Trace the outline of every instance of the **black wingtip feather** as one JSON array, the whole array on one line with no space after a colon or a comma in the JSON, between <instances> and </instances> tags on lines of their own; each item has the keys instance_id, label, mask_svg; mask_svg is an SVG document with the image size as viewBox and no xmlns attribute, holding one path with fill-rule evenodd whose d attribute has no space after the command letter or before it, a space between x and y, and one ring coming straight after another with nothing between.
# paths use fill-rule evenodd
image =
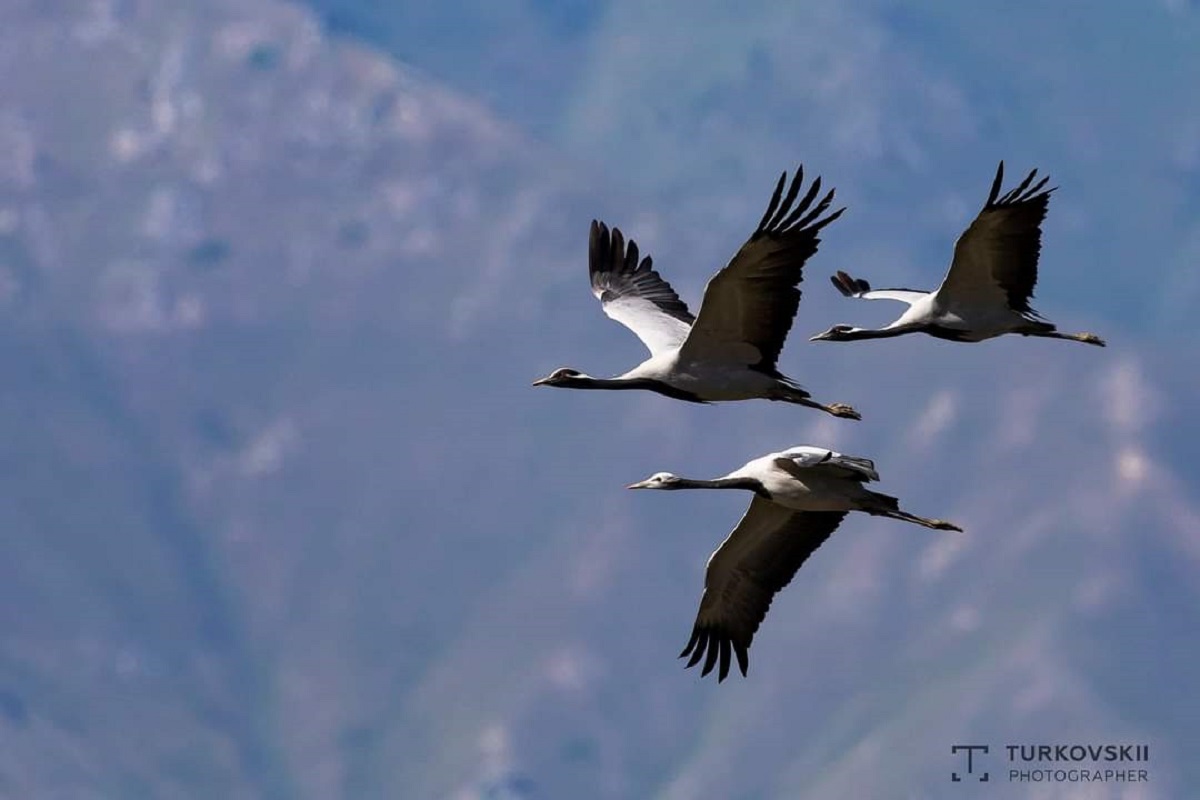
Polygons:
<instances>
[{"instance_id":1,"label":"black wingtip feather","mask_svg":"<svg viewBox=\"0 0 1200 800\"><path fill-rule=\"evenodd\" d=\"M815 233L839 217L845 211L844 207L823 219L817 220L827 210L835 195L831 189L815 208L811 205L821 190L822 178L818 175L803 197L796 201L805 180L803 165L798 165L785 197L783 192L787 179L787 171L781 175L767 208L753 235L780 234L802 230Z\"/></svg>"},{"instance_id":2,"label":"black wingtip feather","mask_svg":"<svg viewBox=\"0 0 1200 800\"><path fill-rule=\"evenodd\" d=\"M621 271L624 261L625 240L622 231L616 227L611 228L609 258L610 270L617 273Z\"/></svg>"},{"instance_id":3,"label":"black wingtip feather","mask_svg":"<svg viewBox=\"0 0 1200 800\"><path fill-rule=\"evenodd\" d=\"M1049 176L1044 176L1041 180L1028 191L1029 196L1034 196L1042 189L1049 180ZM1052 189L1047 191L1047 193L1054 190Z\"/></svg>"},{"instance_id":4,"label":"black wingtip feather","mask_svg":"<svg viewBox=\"0 0 1200 800\"><path fill-rule=\"evenodd\" d=\"M831 282L845 297L856 297L866 292L870 291L870 284L864 279L856 279L840 269L836 274L830 277Z\"/></svg>"},{"instance_id":5,"label":"black wingtip feather","mask_svg":"<svg viewBox=\"0 0 1200 800\"><path fill-rule=\"evenodd\" d=\"M811 230L819 231L834 221L841 217L846 210L846 207L842 207L837 210L816 224L812 226ZM830 198L832 198L832 193L831 191Z\"/></svg>"},{"instance_id":6,"label":"black wingtip feather","mask_svg":"<svg viewBox=\"0 0 1200 800\"><path fill-rule=\"evenodd\" d=\"M1025 178L1021 183L1002 197L998 204L1004 204L1016 202L1025 198L1025 192L1028 187L1035 177L1037 173L1037 169L1033 169Z\"/></svg>"},{"instance_id":7,"label":"black wingtip feather","mask_svg":"<svg viewBox=\"0 0 1200 800\"><path fill-rule=\"evenodd\" d=\"M793 210L792 206L799 191L803 175L802 170L798 170L796 178L793 182L791 190L776 219L771 224L770 229L787 230L794 226L797 220L808 208L820 189L821 179L819 175L808 191ZM784 215L788 209L792 209L790 214Z\"/></svg>"},{"instance_id":8,"label":"black wingtip feather","mask_svg":"<svg viewBox=\"0 0 1200 800\"><path fill-rule=\"evenodd\" d=\"M785 170L781 175L772 196L767 208L755 231L761 231L765 229L769 220L775 212L781 199L786 180L787 174Z\"/></svg>"},{"instance_id":9,"label":"black wingtip feather","mask_svg":"<svg viewBox=\"0 0 1200 800\"><path fill-rule=\"evenodd\" d=\"M722 682L731 674L733 664L736 663L738 671L745 677L748 672L748 649L747 645L711 629L694 628L691 637L678 658L690 657L685 667L689 669L701 664L701 678L716 670L718 684Z\"/></svg>"},{"instance_id":10,"label":"black wingtip feather","mask_svg":"<svg viewBox=\"0 0 1200 800\"><path fill-rule=\"evenodd\" d=\"M821 177L818 176L798 206L783 224L782 229L786 230L794 227L802 228L806 226L827 209L833 197L834 191L830 191L810 213L804 214L818 194L821 184Z\"/></svg>"},{"instance_id":11,"label":"black wingtip feather","mask_svg":"<svg viewBox=\"0 0 1200 800\"><path fill-rule=\"evenodd\" d=\"M695 628L687 644L677 658L684 658L690 653L691 653L697 642L699 637L699 631Z\"/></svg>"},{"instance_id":12,"label":"black wingtip feather","mask_svg":"<svg viewBox=\"0 0 1200 800\"><path fill-rule=\"evenodd\" d=\"M781 227L781 223L788 214L800 192L803 180L803 170L801 166L797 171L791 183L786 196L780 204L773 218L767 226L766 230L774 230ZM807 204L802 200L801 209Z\"/></svg>"},{"instance_id":13,"label":"black wingtip feather","mask_svg":"<svg viewBox=\"0 0 1200 800\"><path fill-rule=\"evenodd\" d=\"M736 656L739 668L744 678L747 674L748 668L748 649L745 645L738 642L733 642L734 651Z\"/></svg>"},{"instance_id":14,"label":"black wingtip feather","mask_svg":"<svg viewBox=\"0 0 1200 800\"><path fill-rule=\"evenodd\" d=\"M1003 170L1004 162L1001 161L987 201L984 210L1034 201L1047 197L1059 187L1044 188L1049 181L1049 176L1043 176L1036 184L1032 183L1037 177L1039 170L1035 168L1015 187L1001 196L1000 191L1003 180Z\"/></svg>"},{"instance_id":15,"label":"black wingtip feather","mask_svg":"<svg viewBox=\"0 0 1200 800\"><path fill-rule=\"evenodd\" d=\"M813 232L818 232L845 213L846 207L842 207L814 224L814 220L827 210L833 199L835 193L832 189L815 209L797 223L796 228L807 229Z\"/></svg>"},{"instance_id":16,"label":"black wingtip feather","mask_svg":"<svg viewBox=\"0 0 1200 800\"><path fill-rule=\"evenodd\" d=\"M720 639L714 641L710 639L704 666L701 673L702 677L706 676L712 671L718 660L720 648Z\"/></svg>"},{"instance_id":17,"label":"black wingtip feather","mask_svg":"<svg viewBox=\"0 0 1200 800\"><path fill-rule=\"evenodd\" d=\"M633 272L637 270L639 265L639 249L635 241L630 240L627 245L624 261L624 267L626 271Z\"/></svg>"},{"instance_id":18,"label":"black wingtip feather","mask_svg":"<svg viewBox=\"0 0 1200 800\"><path fill-rule=\"evenodd\" d=\"M993 205L998 198L1003 179L1004 167L1004 162L1002 159L999 163L996 175L993 182L985 208Z\"/></svg>"},{"instance_id":19,"label":"black wingtip feather","mask_svg":"<svg viewBox=\"0 0 1200 800\"><path fill-rule=\"evenodd\" d=\"M700 631L700 636L697 642L696 648L685 667L690 668L696 665L704 655L708 642L708 635L707 631Z\"/></svg>"}]
</instances>

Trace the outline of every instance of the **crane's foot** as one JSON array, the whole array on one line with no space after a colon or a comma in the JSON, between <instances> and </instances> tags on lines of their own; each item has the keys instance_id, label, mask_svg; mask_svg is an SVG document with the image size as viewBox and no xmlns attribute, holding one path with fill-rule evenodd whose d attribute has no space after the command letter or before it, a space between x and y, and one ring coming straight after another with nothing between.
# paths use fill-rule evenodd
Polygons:
<instances>
[{"instance_id":1,"label":"crane's foot","mask_svg":"<svg viewBox=\"0 0 1200 800\"><path fill-rule=\"evenodd\" d=\"M1106 346L1106 342L1101 338L1094 334L1085 332L1074 335L1074 337L1077 341L1103 347Z\"/></svg>"},{"instance_id":2,"label":"crane's foot","mask_svg":"<svg viewBox=\"0 0 1200 800\"><path fill-rule=\"evenodd\" d=\"M856 420L861 420L861 414L852 407L848 405L840 403L836 403L821 407L827 412L835 417L846 418Z\"/></svg>"}]
</instances>

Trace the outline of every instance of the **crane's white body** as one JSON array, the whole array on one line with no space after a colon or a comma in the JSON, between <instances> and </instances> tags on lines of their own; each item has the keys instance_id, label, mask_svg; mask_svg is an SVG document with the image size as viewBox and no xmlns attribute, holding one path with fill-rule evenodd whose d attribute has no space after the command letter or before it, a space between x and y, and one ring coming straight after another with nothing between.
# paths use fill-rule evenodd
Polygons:
<instances>
[{"instance_id":1,"label":"crane's white body","mask_svg":"<svg viewBox=\"0 0 1200 800\"><path fill-rule=\"evenodd\" d=\"M637 244L597 220L592 223L588 262L592 289L606 315L630 329L646 346L651 356L631 370L611 378L597 378L563 367L533 384L582 389L645 389L686 401L702 403L762 399L790 402L822 410L836 416L858 419L857 411L843 404L821 404L810 399L809 393L777 370L776 363L798 308L804 263L818 250L818 232L843 212L826 213L835 193L831 192L814 205L822 181L816 179L805 196L796 203L804 176L799 170L785 198L786 173L782 176L760 225L729 262L707 284L699 313L694 317L667 282L653 268L650 256L640 260Z\"/></svg>"},{"instance_id":2,"label":"crane's white body","mask_svg":"<svg viewBox=\"0 0 1200 800\"><path fill-rule=\"evenodd\" d=\"M869 490L864 484L880 479L871 460L842 454L828 449L801 445L756 458L725 476L711 480L690 480L663 471L628 487L634 489L741 489L755 494L743 518L710 557L706 568L705 588L690 639L681 656L690 656L689 668L704 659L702 676L717 668L719 682L727 676L734 657L744 676L748 666L748 651L754 635L770 607L774 595L784 588L810 555L834 533L847 513L854 510L898 519L939 530L962 530L951 523L917 516L901 510L896 498Z\"/></svg>"},{"instance_id":3,"label":"crane's white body","mask_svg":"<svg viewBox=\"0 0 1200 800\"><path fill-rule=\"evenodd\" d=\"M929 327L942 328L959 332L958 341L977 342L1010 333L1019 333L1037 322L1029 317L1012 309L1002 302L998 303L977 293L964 296L946 295L940 290L925 294L907 291L882 290L861 295L862 299L891 299L911 303L901 316L883 330L909 331Z\"/></svg>"},{"instance_id":4,"label":"crane's white body","mask_svg":"<svg viewBox=\"0 0 1200 800\"><path fill-rule=\"evenodd\" d=\"M718 353L704 358L689 358L676 348L653 356L616 379L646 379L656 381L709 402L732 401L767 398L779 387L780 379L752 369L745 359L722 359Z\"/></svg>"},{"instance_id":5,"label":"crane's white body","mask_svg":"<svg viewBox=\"0 0 1200 800\"><path fill-rule=\"evenodd\" d=\"M841 453L821 448L798 446L784 451L773 453L755 459L724 477L731 478L753 478L761 484L773 503L798 511L849 511L876 507L876 494L865 487L864 481L879 480L871 463L857 459L851 461ZM793 465L791 470L785 469L783 464Z\"/></svg>"}]
</instances>

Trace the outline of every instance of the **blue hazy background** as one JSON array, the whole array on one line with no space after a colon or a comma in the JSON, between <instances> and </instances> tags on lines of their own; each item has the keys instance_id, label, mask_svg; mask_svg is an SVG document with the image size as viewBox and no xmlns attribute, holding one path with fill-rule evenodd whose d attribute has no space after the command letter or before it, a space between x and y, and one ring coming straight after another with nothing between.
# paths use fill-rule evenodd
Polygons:
<instances>
[{"instance_id":1,"label":"blue hazy background","mask_svg":"<svg viewBox=\"0 0 1200 800\"><path fill-rule=\"evenodd\" d=\"M1200 9L1185 0L1138 3L650 2L255 0L5 0L0 5L0 476L0 798L772 799L1005 797L1173 800L1199 792L1200 501L1196 306L1200 294ZM565 363L603 376L640 360L641 343L602 316L585 283L586 227L596 216L630 233L690 303L759 218L779 173L802 162L850 207L810 262L799 316L780 365L824 400L856 404L861 424L764 402L697 408L655 396L532 390L529 381ZM745 496L625 493L620 487L657 470L716 476L763 452L803 442L875 458L886 490L915 512L957 520L968 533L948 536L869 517L849 519L777 599L753 646L750 676L716 685L674 659L690 632L707 556L743 512ZM954 238L979 208L1001 157L1014 181L1035 165L1059 184L1047 221L1036 307L1062 327L1105 335L1107 350L1016 338L967 347L918 337L846 346L805 341L834 322L883 323L896 308L843 301L825 277L842 267L882 285L936 286ZM1146 743L1153 753L1148 784L1084 786L997 783L951 784L955 743Z\"/></svg>"}]
</instances>

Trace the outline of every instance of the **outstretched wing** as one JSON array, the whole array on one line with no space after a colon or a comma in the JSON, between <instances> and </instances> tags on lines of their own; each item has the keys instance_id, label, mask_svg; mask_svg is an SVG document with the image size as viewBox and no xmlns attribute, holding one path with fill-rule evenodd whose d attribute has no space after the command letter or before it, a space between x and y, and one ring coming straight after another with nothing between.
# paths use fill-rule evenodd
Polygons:
<instances>
[{"instance_id":1,"label":"outstretched wing","mask_svg":"<svg viewBox=\"0 0 1200 800\"><path fill-rule=\"evenodd\" d=\"M803 181L803 167L797 171L785 198L786 171L780 178L769 205L757 228L728 264L708 282L698 317L680 353L700 359L719 353L734 358L744 357L748 365L767 372L774 371L782 347L792 325L801 296L799 288L805 263L819 249L819 231L842 214L845 208L824 216L834 197L833 189L813 206L821 187L821 178L817 178L802 199L796 203Z\"/></svg>"},{"instance_id":2,"label":"outstretched wing","mask_svg":"<svg viewBox=\"0 0 1200 800\"><path fill-rule=\"evenodd\" d=\"M674 290L652 267L652 258L647 256L639 262L638 246L632 239L627 242L619 229L614 228L610 231L604 223L593 220L590 232L589 255L589 270L593 293L600 301L605 314L634 332L653 354L678 347L686 338L694 319Z\"/></svg>"},{"instance_id":3,"label":"outstretched wing","mask_svg":"<svg viewBox=\"0 0 1200 800\"><path fill-rule=\"evenodd\" d=\"M839 270L831 279L832 284L845 296L862 299L883 299L900 301L911 305L929 294L925 291L909 289L894 289L872 290L866 280L853 278L845 272Z\"/></svg>"},{"instance_id":4,"label":"outstretched wing","mask_svg":"<svg viewBox=\"0 0 1200 800\"><path fill-rule=\"evenodd\" d=\"M756 495L742 520L709 559L702 598L691 636L680 657L690 656L687 667L695 666L703 659L702 677L718 666L718 683L728 676L732 656L736 658L738 666L743 675L747 673L749 647L776 594L786 586L809 556L833 534L847 512L800 512L791 510Z\"/></svg>"},{"instance_id":5,"label":"outstretched wing","mask_svg":"<svg viewBox=\"0 0 1200 800\"><path fill-rule=\"evenodd\" d=\"M986 203L977 217L957 241L951 266L938 292L939 298L952 307L966 305L978 307L1003 305L1022 313L1031 313L1029 303L1038 276L1038 262L1041 245L1041 225L1047 212L1050 195L1057 187L1043 188L1050 178L1044 177L1035 184L1036 168L1015 188L1000 196L1004 164L1001 160Z\"/></svg>"}]
</instances>

